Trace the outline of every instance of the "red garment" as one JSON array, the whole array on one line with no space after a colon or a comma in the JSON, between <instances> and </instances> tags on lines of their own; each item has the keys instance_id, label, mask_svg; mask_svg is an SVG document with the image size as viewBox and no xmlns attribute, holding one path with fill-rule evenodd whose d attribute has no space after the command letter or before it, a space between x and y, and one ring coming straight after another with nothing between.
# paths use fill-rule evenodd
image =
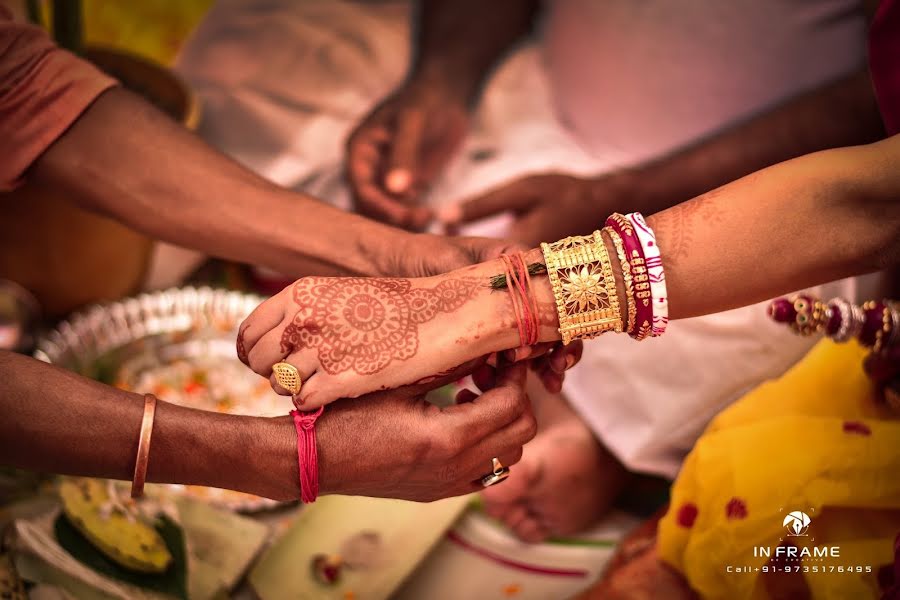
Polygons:
<instances>
[{"instance_id":1,"label":"red garment","mask_svg":"<svg viewBox=\"0 0 900 600\"><path fill-rule=\"evenodd\" d=\"M42 29L28 24L13 22L9 11L0 5L0 190L9 190L21 182L22 175L30 166L84 111L103 92L117 82L87 62L56 46Z\"/></svg>"},{"instance_id":2,"label":"red garment","mask_svg":"<svg viewBox=\"0 0 900 600\"><path fill-rule=\"evenodd\" d=\"M900 134L900 2L896 0L881 0L870 30L869 41L869 65L877 100L888 135Z\"/></svg>"}]
</instances>

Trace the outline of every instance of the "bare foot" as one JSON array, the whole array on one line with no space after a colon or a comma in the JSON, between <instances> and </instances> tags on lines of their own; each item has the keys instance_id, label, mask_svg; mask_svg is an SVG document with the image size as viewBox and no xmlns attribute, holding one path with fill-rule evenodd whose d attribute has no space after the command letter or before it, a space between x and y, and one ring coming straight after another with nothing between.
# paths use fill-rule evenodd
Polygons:
<instances>
[{"instance_id":1,"label":"bare foot","mask_svg":"<svg viewBox=\"0 0 900 600\"><path fill-rule=\"evenodd\" d=\"M569 535L582 531L594 524L607 512L626 481L627 474L624 468L602 445L560 394L548 394L532 380L529 389L538 421L538 435L525 447L523 457L506 482L483 491L486 512L505 523L523 541L537 543L550 537Z\"/></svg>"}]
</instances>

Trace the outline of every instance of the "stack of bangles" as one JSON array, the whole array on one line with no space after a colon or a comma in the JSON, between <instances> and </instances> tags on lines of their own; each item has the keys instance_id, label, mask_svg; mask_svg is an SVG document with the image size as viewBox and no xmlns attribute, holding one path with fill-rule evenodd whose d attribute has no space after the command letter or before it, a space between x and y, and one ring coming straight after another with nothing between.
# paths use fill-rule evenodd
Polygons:
<instances>
[{"instance_id":1,"label":"stack of bangles","mask_svg":"<svg viewBox=\"0 0 900 600\"><path fill-rule=\"evenodd\" d=\"M769 314L775 321L787 324L799 335L809 335L823 333L837 342L845 342L856 338L863 346L870 347L876 353L884 353L891 347L900 345L900 303L888 300L870 301L857 305L841 298L835 298L826 303L806 294L802 294L789 298L780 298L773 301L769 308Z\"/></svg>"},{"instance_id":2,"label":"stack of bangles","mask_svg":"<svg viewBox=\"0 0 900 600\"><path fill-rule=\"evenodd\" d=\"M626 215L613 214L606 220L605 227L589 236L569 237L551 244L543 243L541 247L554 296L560 325L559 329L564 345L576 339L589 339L610 331L628 334L637 341L660 336L665 332L668 321L668 306L664 268L654 233L639 212ZM607 238L614 249L621 269L626 305L623 319L613 264L606 243Z\"/></svg>"},{"instance_id":3,"label":"stack of bangles","mask_svg":"<svg viewBox=\"0 0 900 600\"><path fill-rule=\"evenodd\" d=\"M822 333L836 342L842 343L854 340L873 351L863 361L863 370L874 384L875 397L890 409L900 413L900 302L890 300L868 301L858 305L841 298L823 302L807 294L802 294L791 297L775 299L769 306L769 315L776 321L787 325L797 334L806 336Z\"/></svg>"}]
</instances>

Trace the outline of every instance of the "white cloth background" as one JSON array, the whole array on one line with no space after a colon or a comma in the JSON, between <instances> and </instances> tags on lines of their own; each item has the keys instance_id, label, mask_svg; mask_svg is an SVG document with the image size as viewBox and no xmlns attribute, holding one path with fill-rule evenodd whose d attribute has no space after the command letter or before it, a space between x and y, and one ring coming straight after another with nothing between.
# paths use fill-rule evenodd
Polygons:
<instances>
[{"instance_id":1,"label":"white cloth background","mask_svg":"<svg viewBox=\"0 0 900 600\"><path fill-rule=\"evenodd\" d=\"M181 55L177 68L203 97L204 117L199 134L266 178L348 209L350 200L341 174L345 138L363 115L402 80L409 55L408 3L404 1L265 1L219 0ZM587 344L583 363L569 375L564 392L613 453L632 469L674 477L682 459L711 417L761 381L779 375L813 345L768 322L762 304L707 317L674 322L665 337L638 344L622 336L607 336ZM548 55L537 42L519 47L491 77L463 150L432 191L428 200L436 205L455 201L528 173L555 170L578 174L598 174L646 158L645 151L577 139L556 119L557 90L550 90L545 59ZM754 14L761 7L777 20L779 11L792 11L798 38L792 47L777 43L761 44L765 54L746 57L758 69L784 62L783 53L804 50L791 61L808 60L817 77L796 80L785 70L780 89L765 96L767 104L844 73L863 59L862 22L852 0L733 0L736 7L720 25L737 29L750 23L756 30L740 32L745 41L772 33L764 18L740 19L740 9ZM841 18L846 25L836 36L800 35L816 29L803 16L817 3L831 7L822 17L831 30ZM745 107L723 106L718 129L762 109L761 100L729 97L729 102L745 102ZM856 296L857 284L849 280L816 290L821 296ZM501 235L507 222L502 216L471 227L470 234ZM653 1L631 18L653 19L653 5L662 14L655 27L668 27L663 8L667 2ZM719 6L721 0L691 0L693 19L704 19L703 5ZM818 62L816 47L825 45L833 57L836 42L841 60ZM698 138L710 132L709 113L705 110L695 132ZM669 95L703 93L675 85ZM679 144L687 137L682 123L677 132ZM608 0L611 5L627 5L631 0ZM715 33L717 38L728 39L728 30ZM677 27L690 28L692 22L678 21ZM573 2L556 0L570 11ZM622 37L634 34L622 24ZM690 53L696 58L716 49ZM584 79L594 76L587 64Z\"/></svg>"}]
</instances>

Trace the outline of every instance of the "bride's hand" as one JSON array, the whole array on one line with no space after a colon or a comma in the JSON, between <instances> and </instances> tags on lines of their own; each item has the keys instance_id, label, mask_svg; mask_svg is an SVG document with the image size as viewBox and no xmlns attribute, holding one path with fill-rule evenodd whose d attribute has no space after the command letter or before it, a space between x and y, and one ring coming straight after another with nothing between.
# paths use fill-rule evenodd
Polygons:
<instances>
[{"instance_id":1,"label":"bride's hand","mask_svg":"<svg viewBox=\"0 0 900 600\"><path fill-rule=\"evenodd\" d=\"M297 367L303 387L293 400L304 409L313 409L342 397L355 397L378 390L422 383L478 357L520 345L508 291L490 289L490 277L503 272L501 261L488 262L429 278L332 278L316 277L302 278L259 306L241 326L237 344L239 357L256 372L268 378L279 394L291 395L277 383L271 367L282 360ZM542 310L542 342L558 338L552 300L547 296L538 299Z\"/></svg>"}]
</instances>

